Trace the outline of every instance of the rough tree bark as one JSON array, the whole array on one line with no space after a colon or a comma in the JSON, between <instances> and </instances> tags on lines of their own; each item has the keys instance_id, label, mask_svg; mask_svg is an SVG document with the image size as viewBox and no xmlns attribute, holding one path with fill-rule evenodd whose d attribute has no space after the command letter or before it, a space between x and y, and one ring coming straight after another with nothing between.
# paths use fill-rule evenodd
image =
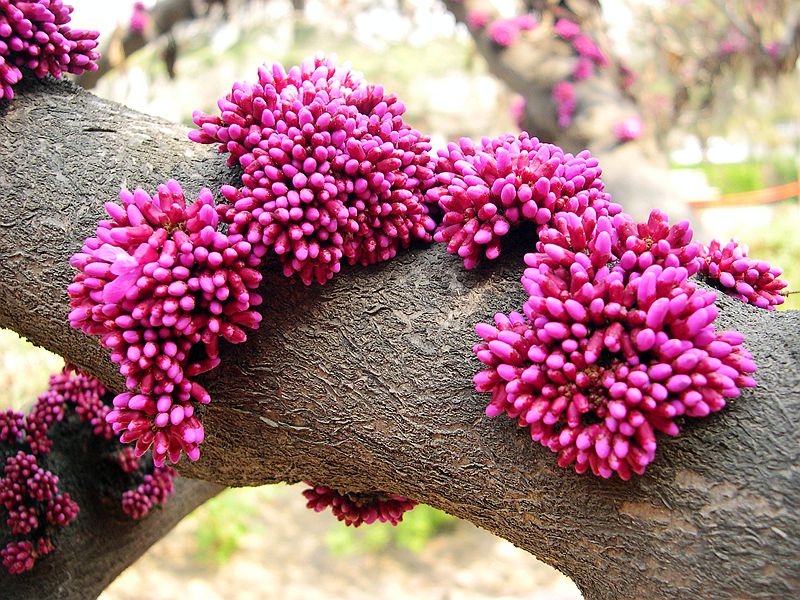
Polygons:
<instances>
[{"instance_id":1,"label":"rough tree bark","mask_svg":"<svg viewBox=\"0 0 800 600\"><path fill-rule=\"evenodd\" d=\"M790 598L800 592L800 547L798 463L800 404L800 312L768 313L722 297L721 326L741 329L759 365L759 388L746 392L723 412L687 425L679 439L662 439L658 456L645 475L628 482L607 481L557 468L554 455L535 444L511 420L484 418L485 395L473 393L471 376L479 367L471 352L474 323L521 305L521 256L532 240L520 240L498 260L469 273L440 246L417 248L388 263L364 269L350 267L325 286L307 287L274 273L265 278L264 326L244 345L224 349L223 366L204 381L214 398L202 417L208 434L198 463L178 465L185 476L226 485L245 485L306 479L352 491L384 490L408 496L470 521L518 545L572 577L588 600L619 598ZM170 176L180 180L191 193L235 178L212 149L187 142L185 129L102 100L70 86L47 81L22 84L13 103L0 106L0 322L91 371L114 387L120 379L95 340L67 329L65 288L72 275L66 261L102 214L102 202L116 196L120 185L152 187ZM55 581L76 575L67 551L60 549L42 565L36 582L53 597L58 597ZM63 536L81 535L85 513ZM120 560L132 560L135 552L122 547ZM2 586L20 585L2 577Z\"/></svg>"},{"instance_id":2,"label":"rough tree bark","mask_svg":"<svg viewBox=\"0 0 800 600\"><path fill-rule=\"evenodd\" d=\"M656 146L652 137L646 134L640 139L620 144L613 132L614 123L641 113L634 98L623 90L617 71L617 59L605 37L600 4L597 0L572 0L565 2L530 2L535 5L547 5L547 10L541 14L542 21L537 28L520 36L519 41L505 49L492 42L485 28L468 28L478 51L487 62L490 72L527 100L523 122L525 129L544 141L556 144L572 152L588 148L601 162L607 187L617 198L625 198L626 211L642 219L654 207L669 208L672 213L686 216L687 209L678 194L670 187L666 156ZM600 44L611 62L609 67L597 70L593 76L575 84L577 103L572 123L568 128L558 127L552 91L556 83L569 78L578 60L571 46L553 33L553 24L561 16L579 21L583 30ZM446 6L459 22L466 23L469 11L478 10L496 16L496 9L490 0L443 0Z\"/></svg>"}]
</instances>

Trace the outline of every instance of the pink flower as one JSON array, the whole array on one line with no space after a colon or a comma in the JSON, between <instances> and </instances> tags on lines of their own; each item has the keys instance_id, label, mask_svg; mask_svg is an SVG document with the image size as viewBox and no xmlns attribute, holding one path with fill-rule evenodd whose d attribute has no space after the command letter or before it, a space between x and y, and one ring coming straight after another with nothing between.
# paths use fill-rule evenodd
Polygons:
<instances>
[{"instance_id":1,"label":"pink flower","mask_svg":"<svg viewBox=\"0 0 800 600\"><path fill-rule=\"evenodd\" d=\"M144 482L134 489L124 492L122 498L122 508L127 515L135 520L139 520L145 517L154 505L163 505L174 492L173 481L177 473L171 467L156 467L152 474L145 475Z\"/></svg>"},{"instance_id":2,"label":"pink flower","mask_svg":"<svg viewBox=\"0 0 800 600\"><path fill-rule=\"evenodd\" d=\"M80 74L88 70L95 70L99 55L96 51L98 32L71 29L68 25L73 7L58 0L0 0L0 99L13 99L13 86L22 79L21 67L31 69L37 77L42 78L49 74L59 79L64 72Z\"/></svg>"},{"instance_id":3,"label":"pink flower","mask_svg":"<svg viewBox=\"0 0 800 600\"><path fill-rule=\"evenodd\" d=\"M125 443L137 440L136 451L140 456L153 445L154 461L160 465L167 456L176 462L183 451L193 460L197 460L204 430L194 415L193 402L209 403L209 393L193 378L219 364L219 339L235 344L247 340L245 329L257 329L262 316L254 309L263 300L256 291L263 276L255 269L261 261L241 234L222 231L211 191L203 189L196 202L188 206L180 185L172 180L161 186L153 197L142 190L120 192L122 206L108 201L105 206L111 219L99 222L95 237L87 239L81 252L72 256L70 263L79 271L68 289L71 301L70 324L86 333L99 336L101 344L111 350L111 360L119 364L128 388L142 392L121 394L114 399L114 410L97 403L80 405L79 413L93 424L98 434L107 434L109 424Z\"/></svg>"},{"instance_id":4,"label":"pink flower","mask_svg":"<svg viewBox=\"0 0 800 600\"><path fill-rule=\"evenodd\" d=\"M590 77L594 74L594 64L592 60L586 57L581 56L578 59L572 73L572 77L576 82L588 79Z\"/></svg>"},{"instance_id":5,"label":"pink flower","mask_svg":"<svg viewBox=\"0 0 800 600\"><path fill-rule=\"evenodd\" d=\"M555 22L554 29L555 33L566 40L571 40L578 36L581 31L580 26L576 23L567 19L562 18Z\"/></svg>"},{"instance_id":6,"label":"pink flower","mask_svg":"<svg viewBox=\"0 0 800 600\"><path fill-rule=\"evenodd\" d=\"M489 13L483 10L477 9L473 9L468 12L466 19L466 22L469 28L478 30L484 28L489 21Z\"/></svg>"},{"instance_id":7,"label":"pink flower","mask_svg":"<svg viewBox=\"0 0 800 600\"><path fill-rule=\"evenodd\" d=\"M539 242L539 252L527 254L523 285L530 296L524 307L525 314L496 315L494 324L479 323L475 330L484 341L474 347L475 354L488 368L475 375L476 390L493 394L486 411L489 416L505 413L530 430L532 439L558 453L558 465L608 478L615 472L623 479L642 473L655 456L658 432L679 435L678 416L702 417L722 409L728 398L739 396L741 388L756 385L750 374L756 368L739 332L717 332L714 326L716 294L697 289L688 279L690 270L680 264L680 248L686 248L682 225L660 239L673 238L678 252L669 252L649 266L620 264L619 243L629 226L626 218L596 217L590 208L581 220L573 215L558 216L560 236ZM660 229L663 223L659 214L646 229Z\"/></svg>"},{"instance_id":8,"label":"pink flower","mask_svg":"<svg viewBox=\"0 0 800 600\"><path fill-rule=\"evenodd\" d=\"M512 21L520 31L530 31L534 29L538 26L538 21L535 15L529 13L527 14L518 15L512 19Z\"/></svg>"},{"instance_id":9,"label":"pink flower","mask_svg":"<svg viewBox=\"0 0 800 600\"><path fill-rule=\"evenodd\" d=\"M200 128L189 136L199 143L220 143L219 150L231 153L228 164L238 163L244 170L241 188L223 186L222 193L230 204L219 209L232 234L240 235L253 246L253 255L262 256L269 251L276 253L287 276L297 273L305 284L324 283L340 270L342 261L366 265L389 259L416 239L428 243L435 225L422 198L434 179L429 139L403 122L405 106L381 87L364 82L359 75L321 55L287 71L279 64L260 68L258 84L235 83L232 93L219 102L221 118L195 112L194 121Z\"/></svg>"},{"instance_id":10,"label":"pink flower","mask_svg":"<svg viewBox=\"0 0 800 600\"><path fill-rule=\"evenodd\" d=\"M608 60L604 54L593 40L587 36L583 35L579 35L572 40L573 47L579 55L590 60L596 65L601 68L608 65Z\"/></svg>"},{"instance_id":11,"label":"pink flower","mask_svg":"<svg viewBox=\"0 0 800 600\"><path fill-rule=\"evenodd\" d=\"M435 241L447 243L448 252L457 254L464 259L465 268L473 268L482 256L492 260L500 255L500 241L514 226L529 220L539 227L546 225L557 212L570 210L580 214L590 205L601 214L617 214L622 208L609 202L609 196L604 192L597 163L586 151L577 155L565 154L556 146L543 144L523 131L519 136L508 135L493 139L484 138L479 145L466 138L438 152L437 168L437 184L428 192L428 202L437 204L444 213L442 221L434 236Z\"/></svg>"},{"instance_id":12,"label":"pink flower","mask_svg":"<svg viewBox=\"0 0 800 600\"><path fill-rule=\"evenodd\" d=\"M566 80L556 83L552 92L552 99L556 105L557 121L560 128L567 128L571 125L574 112L577 106L577 100L573 83Z\"/></svg>"},{"instance_id":13,"label":"pink flower","mask_svg":"<svg viewBox=\"0 0 800 600\"><path fill-rule=\"evenodd\" d=\"M174 463L178 462L183 453L191 460L196 461L200 455L199 446L204 438L204 428L194 413L194 406L188 393L183 393L173 396L166 394L156 396L126 392L114 397L113 408L108 414L106 419L123 444L136 442L134 449L135 455L140 457L148 450L152 448L153 460L157 467L163 466L167 458Z\"/></svg>"},{"instance_id":14,"label":"pink flower","mask_svg":"<svg viewBox=\"0 0 800 600\"><path fill-rule=\"evenodd\" d=\"M151 17L148 10L143 2L135 2L133 6L133 12L130 19L129 26L130 30L136 33L143 34L149 25L151 20Z\"/></svg>"},{"instance_id":15,"label":"pink flower","mask_svg":"<svg viewBox=\"0 0 800 600\"><path fill-rule=\"evenodd\" d=\"M16 455L8 456L4 468L4 475L0 480L0 512L4 511L8 514L6 522L12 535L37 538L35 542L29 539L10 541L0 553L4 567L12 574L18 574L32 569L37 559L53 550L49 535L54 532L56 527L64 527L73 521L79 511L77 504L73 501L68 493L61 494L58 487L58 478L51 472L40 467L34 455L20 451Z\"/></svg>"},{"instance_id":16,"label":"pink flower","mask_svg":"<svg viewBox=\"0 0 800 600\"><path fill-rule=\"evenodd\" d=\"M640 117L638 115L634 115L616 123L613 128L614 134L618 141L623 142L634 140L639 138L643 132L643 124Z\"/></svg>"},{"instance_id":17,"label":"pink flower","mask_svg":"<svg viewBox=\"0 0 800 600\"><path fill-rule=\"evenodd\" d=\"M788 283L779 278L783 270L771 266L765 261L757 260L748 256L749 247L732 240L724 246L717 240L712 240L709 246L702 249L701 271L710 279L718 284L725 293L747 303L769 310L773 310L785 301L781 293Z\"/></svg>"},{"instance_id":18,"label":"pink flower","mask_svg":"<svg viewBox=\"0 0 800 600\"><path fill-rule=\"evenodd\" d=\"M487 32L490 39L496 44L503 47L508 47L514 44L518 40L519 29L515 21L507 19L495 19L489 26Z\"/></svg>"},{"instance_id":19,"label":"pink flower","mask_svg":"<svg viewBox=\"0 0 800 600\"><path fill-rule=\"evenodd\" d=\"M403 514L417 506L416 502L400 496L381 492L359 493L343 493L325 486L318 486L306 481L312 487L303 491L303 494L308 501L307 508L320 512L329 507L338 520L343 522L348 526L358 527L362 524L371 524L377 521L382 522L388 522L395 526L402 521Z\"/></svg>"},{"instance_id":20,"label":"pink flower","mask_svg":"<svg viewBox=\"0 0 800 600\"><path fill-rule=\"evenodd\" d=\"M219 364L219 338L238 344L246 339L244 328L257 329L261 318L253 308L263 301L256 290L261 280L261 274L253 268L260 262L251 252L251 245L240 236L222 233L211 192L203 189L197 201L188 207L179 183L171 181L161 187L152 199L144 190L121 191L122 206L109 202L105 207L111 219L99 222L95 237L87 239L82 251L71 258L71 264L79 270L68 290L71 300L70 324L88 334L100 336L102 345L111 349L111 360L119 364L130 390L139 387L146 394L190 393L197 401L208 402L207 394L201 387L188 379ZM200 344L204 353L190 361L189 351Z\"/></svg>"}]
</instances>

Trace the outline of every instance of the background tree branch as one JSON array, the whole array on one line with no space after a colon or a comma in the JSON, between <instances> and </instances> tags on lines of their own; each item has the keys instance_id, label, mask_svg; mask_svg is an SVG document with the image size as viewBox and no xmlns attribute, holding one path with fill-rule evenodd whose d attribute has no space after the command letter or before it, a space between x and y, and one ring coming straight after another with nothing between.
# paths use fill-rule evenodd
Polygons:
<instances>
[{"instance_id":1,"label":"background tree branch","mask_svg":"<svg viewBox=\"0 0 800 600\"><path fill-rule=\"evenodd\" d=\"M468 273L441 245L413 250L388 263L368 268L347 268L328 285L307 287L274 271L265 278L264 327L241 346L223 349L223 366L204 381L214 399L202 416L208 435L197 464L180 463L183 475L231 486L307 479L351 491L384 490L414 498L472 522L520 546L572 577L588 600L612 598L790 598L800 590L800 527L797 520L800 399L800 312L767 313L723 296L719 326L741 329L759 366L759 388L748 390L721 413L687 425L679 439L661 439L658 457L645 476L627 482L601 480L556 467L554 455L537 445L509 419L485 419L486 396L473 392L471 377L479 367L471 352L474 323L522 305L521 256L533 241L521 234L500 259ZM24 80L14 102L0 107L0 322L98 375L114 388L121 380L95 340L68 329L66 287L73 274L66 260L93 231L105 200L115 198L121 185L151 189L170 176L180 180L189 193L238 179L211 149L188 142L185 129L102 100L67 84ZM69 566L60 550L51 560ZM65 571L55 568L50 576L64 578Z\"/></svg>"},{"instance_id":2,"label":"background tree branch","mask_svg":"<svg viewBox=\"0 0 800 600\"><path fill-rule=\"evenodd\" d=\"M542 21L537 28L520 36L517 42L505 49L492 42L486 28L468 28L478 51L488 63L489 71L526 100L523 127L543 141L556 144L573 153L588 147L601 163L607 188L613 195L626 199L626 210L638 218L644 218L653 207L669 208L671 213L684 217L688 210L670 185L666 157L655 146L653 138L649 133L637 140L621 143L615 137L613 125L640 112L632 96L622 88L617 68L617 59L606 39L599 2L572 2L574 10L559 6L550 6L542 13ZM579 59L569 43L553 34L553 24L560 17L578 19L584 32L600 44L610 63L608 67L596 70L592 77L575 83L577 102L571 125L565 129L557 125L556 106L552 98L553 87L560 81L568 79ZM469 10L480 10L496 17L496 12L490 0L443 0L446 6L459 22L466 23Z\"/></svg>"},{"instance_id":3,"label":"background tree branch","mask_svg":"<svg viewBox=\"0 0 800 600\"><path fill-rule=\"evenodd\" d=\"M88 71L76 78L78 84L87 89L92 89L102 77L112 70L116 68L130 56L144 47L153 40L170 32L180 22L196 18L200 15L197 8L198 0L161 0L149 12L151 19L151 26L144 32L138 32L126 27L118 27L108 40L101 52L101 57L97 62L98 68L94 71Z\"/></svg>"},{"instance_id":4,"label":"background tree branch","mask_svg":"<svg viewBox=\"0 0 800 600\"><path fill-rule=\"evenodd\" d=\"M79 419L72 415L70 419L55 425L53 433L53 450L46 460L47 468L58 475L60 489L68 492L80 506L79 516L65 529L60 529L55 540L56 552L38 560L33 570L19 575L11 575L0 567L0 587L3 591L3 597L16 600L33 600L95 598L125 569L194 509L224 489L221 485L179 477L175 479L175 492L165 505L154 507L142 521L134 521L123 513L121 507L121 491L107 471L108 458L93 452L96 441Z\"/></svg>"}]
</instances>

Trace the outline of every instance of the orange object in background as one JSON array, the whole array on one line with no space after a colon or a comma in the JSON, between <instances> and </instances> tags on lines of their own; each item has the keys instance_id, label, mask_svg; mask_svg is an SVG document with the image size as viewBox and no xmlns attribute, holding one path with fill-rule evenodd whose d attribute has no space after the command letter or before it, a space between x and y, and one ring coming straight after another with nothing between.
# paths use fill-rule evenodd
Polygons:
<instances>
[{"instance_id":1,"label":"orange object in background","mask_svg":"<svg viewBox=\"0 0 800 600\"><path fill-rule=\"evenodd\" d=\"M721 195L713 199L691 200L686 200L691 208L703 208L748 205L769 204L786 200L800 197L800 180L793 182L768 188L746 192L727 194Z\"/></svg>"}]
</instances>

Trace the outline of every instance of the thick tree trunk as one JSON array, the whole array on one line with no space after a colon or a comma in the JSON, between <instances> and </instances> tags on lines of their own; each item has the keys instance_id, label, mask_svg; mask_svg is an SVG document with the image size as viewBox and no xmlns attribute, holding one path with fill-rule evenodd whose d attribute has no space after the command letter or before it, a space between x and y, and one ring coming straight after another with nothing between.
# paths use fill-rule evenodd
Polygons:
<instances>
[{"instance_id":1,"label":"thick tree trunk","mask_svg":"<svg viewBox=\"0 0 800 600\"><path fill-rule=\"evenodd\" d=\"M306 479L352 491L383 490L411 497L468 520L520 546L572 577L588 600L619 598L790 598L800 593L800 546L798 466L800 403L800 312L768 313L722 297L720 325L741 330L759 365L758 388L746 392L721 413L687 425L679 439L662 439L657 459L644 476L628 482L606 481L556 467L554 457L508 419L485 419L486 395L473 393L471 377L479 367L471 352L474 323L521 305L521 255L532 241L520 240L498 260L469 273L439 245L411 251L384 265L346 269L327 285L308 287L274 273L265 278L264 327L244 345L224 349L223 366L204 381L214 398L202 417L207 433L199 462L179 465L184 475L231 486ZM236 179L211 149L187 142L185 129L96 98L67 85L34 82L20 86L16 100L0 110L0 322L91 371L113 386L120 379L95 340L67 329L65 288L72 275L66 260L92 232L104 201L115 197L121 184L150 188L172 176L192 192ZM66 578L67 566L46 576Z\"/></svg>"}]
</instances>

